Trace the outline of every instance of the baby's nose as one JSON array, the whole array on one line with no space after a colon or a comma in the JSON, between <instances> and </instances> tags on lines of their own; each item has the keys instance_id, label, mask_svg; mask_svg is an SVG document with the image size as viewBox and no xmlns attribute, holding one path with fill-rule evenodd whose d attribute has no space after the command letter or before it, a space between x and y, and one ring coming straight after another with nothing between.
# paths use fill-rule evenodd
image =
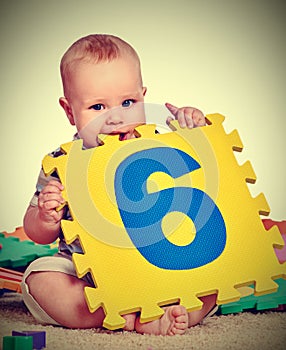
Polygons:
<instances>
[{"instance_id":1,"label":"baby's nose","mask_svg":"<svg viewBox=\"0 0 286 350\"><path fill-rule=\"evenodd\" d=\"M123 117L122 113L119 109L115 109L117 110L111 111L109 112L106 121L108 125L117 125L123 123Z\"/></svg>"}]
</instances>

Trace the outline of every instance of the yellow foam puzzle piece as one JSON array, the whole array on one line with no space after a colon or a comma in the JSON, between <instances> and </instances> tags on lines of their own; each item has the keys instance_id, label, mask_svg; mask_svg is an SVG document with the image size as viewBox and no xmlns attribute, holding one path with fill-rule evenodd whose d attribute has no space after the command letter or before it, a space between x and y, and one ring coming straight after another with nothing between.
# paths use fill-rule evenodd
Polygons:
<instances>
[{"instance_id":1,"label":"yellow foam puzzle piece","mask_svg":"<svg viewBox=\"0 0 286 350\"><path fill-rule=\"evenodd\" d=\"M121 315L141 311L140 322L147 322L162 316L162 306L178 302L189 311L200 309L202 304L198 297L217 293L217 304L223 304L238 300L242 294L236 289L255 283L255 295L275 292L278 286L273 280L286 277L286 263L280 264L272 247L282 247L284 243L277 227L265 230L259 215L268 215L269 208L263 194L252 199L246 182L254 183L256 178L250 163L238 164L233 152L243 149L237 130L227 135L222 125L224 117L219 114L207 115L208 125L196 129L180 128L178 122L172 121L172 132L164 134L155 134L155 125L144 125L136 128L141 137L120 142L117 136L111 135L104 138L102 146L86 150L82 150L82 139L61 146L65 154L57 158L46 156L43 161L43 168L47 176L56 170L65 188L63 194L72 216L72 221L62 220L62 228L67 244L79 238L84 254L73 254L73 259L79 278L90 272L97 288L86 287L85 292L87 302L91 313L103 306L106 315L104 326L110 329L122 328L126 322ZM161 209L169 199L170 205L161 214ZM202 233L207 224L208 240ZM185 255L193 249L195 254ZM145 173L150 175L144 180ZM159 216L155 220L152 215ZM217 216L213 219L214 211Z\"/></svg>"}]
</instances>

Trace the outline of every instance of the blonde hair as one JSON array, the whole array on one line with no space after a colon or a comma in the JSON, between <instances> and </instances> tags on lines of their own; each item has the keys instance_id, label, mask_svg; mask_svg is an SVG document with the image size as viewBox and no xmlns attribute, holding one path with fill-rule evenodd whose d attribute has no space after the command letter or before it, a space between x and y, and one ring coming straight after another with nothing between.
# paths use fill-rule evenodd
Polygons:
<instances>
[{"instance_id":1,"label":"blonde hair","mask_svg":"<svg viewBox=\"0 0 286 350\"><path fill-rule=\"evenodd\" d=\"M139 57L134 48L129 44L117 36L106 34L92 34L87 36L86 36L79 39L70 46L63 56L60 63L60 70L64 92L65 96L67 93L68 77L76 63L82 62L95 63L108 62L121 57L126 54L134 58L134 62L138 65L141 83L142 81Z\"/></svg>"}]
</instances>

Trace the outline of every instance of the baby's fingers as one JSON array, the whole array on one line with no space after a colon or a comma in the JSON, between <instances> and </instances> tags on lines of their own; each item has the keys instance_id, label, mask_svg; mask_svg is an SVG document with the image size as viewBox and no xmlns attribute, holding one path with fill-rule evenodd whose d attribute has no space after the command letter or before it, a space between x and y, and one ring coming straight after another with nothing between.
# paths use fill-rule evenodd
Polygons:
<instances>
[{"instance_id":1,"label":"baby's fingers","mask_svg":"<svg viewBox=\"0 0 286 350\"><path fill-rule=\"evenodd\" d=\"M179 123L180 127L185 128L187 126L188 128L192 128L194 126L192 116L187 113L186 114L186 110L182 108L181 110L180 108L177 114L177 119Z\"/></svg>"},{"instance_id":2,"label":"baby's fingers","mask_svg":"<svg viewBox=\"0 0 286 350\"><path fill-rule=\"evenodd\" d=\"M170 112L176 117L177 113L179 109L179 108L169 103L165 103L165 105Z\"/></svg>"},{"instance_id":3,"label":"baby's fingers","mask_svg":"<svg viewBox=\"0 0 286 350\"><path fill-rule=\"evenodd\" d=\"M61 192L64 188L64 187L60 182L55 180L51 180L42 190L39 195L38 201L38 205L40 209L49 210L55 209L61 205L64 204L65 201L62 196Z\"/></svg>"},{"instance_id":4,"label":"baby's fingers","mask_svg":"<svg viewBox=\"0 0 286 350\"><path fill-rule=\"evenodd\" d=\"M203 112L197 109L194 109L192 115L192 117L193 123L195 127L200 126L205 126L206 124L206 122L204 114L202 113Z\"/></svg>"},{"instance_id":5,"label":"baby's fingers","mask_svg":"<svg viewBox=\"0 0 286 350\"><path fill-rule=\"evenodd\" d=\"M165 105L179 123L181 127L186 127L186 123L183 111L182 112L182 108L179 108L169 103L165 103ZM168 126L172 120L174 120L175 119L170 116L168 116L166 122Z\"/></svg>"},{"instance_id":6,"label":"baby's fingers","mask_svg":"<svg viewBox=\"0 0 286 350\"><path fill-rule=\"evenodd\" d=\"M39 195L38 201L38 205L40 209L49 210L55 209L61 205L64 204L65 201L62 196L60 192L59 193L51 192L46 192L42 191Z\"/></svg>"},{"instance_id":7,"label":"baby's fingers","mask_svg":"<svg viewBox=\"0 0 286 350\"><path fill-rule=\"evenodd\" d=\"M50 192L55 193L60 193L64 188L64 187L60 182L55 180L51 180L43 189L41 192L42 193L46 193Z\"/></svg>"}]
</instances>

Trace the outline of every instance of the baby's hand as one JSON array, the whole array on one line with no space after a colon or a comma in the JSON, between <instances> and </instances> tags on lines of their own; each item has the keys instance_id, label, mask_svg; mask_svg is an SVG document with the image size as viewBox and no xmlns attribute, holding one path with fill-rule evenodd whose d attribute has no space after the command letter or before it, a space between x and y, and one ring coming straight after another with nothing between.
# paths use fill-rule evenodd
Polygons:
<instances>
[{"instance_id":1,"label":"baby's hand","mask_svg":"<svg viewBox=\"0 0 286 350\"><path fill-rule=\"evenodd\" d=\"M60 182L53 180L51 180L43 189L40 193L38 198L38 202L39 214L40 219L47 223L52 224L56 224L62 219L63 215L63 209L58 211L55 209L64 203L65 201L62 196L61 192L64 188Z\"/></svg>"},{"instance_id":2,"label":"baby's hand","mask_svg":"<svg viewBox=\"0 0 286 350\"><path fill-rule=\"evenodd\" d=\"M166 103L165 105L179 123L180 127L185 128L186 126L190 128L207 125L206 124L206 123L204 115L201 111L195 108L191 107L183 107L179 108L169 103ZM173 118L168 116L167 121L168 126L173 119Z\"/></svg>"}]
</instances>

